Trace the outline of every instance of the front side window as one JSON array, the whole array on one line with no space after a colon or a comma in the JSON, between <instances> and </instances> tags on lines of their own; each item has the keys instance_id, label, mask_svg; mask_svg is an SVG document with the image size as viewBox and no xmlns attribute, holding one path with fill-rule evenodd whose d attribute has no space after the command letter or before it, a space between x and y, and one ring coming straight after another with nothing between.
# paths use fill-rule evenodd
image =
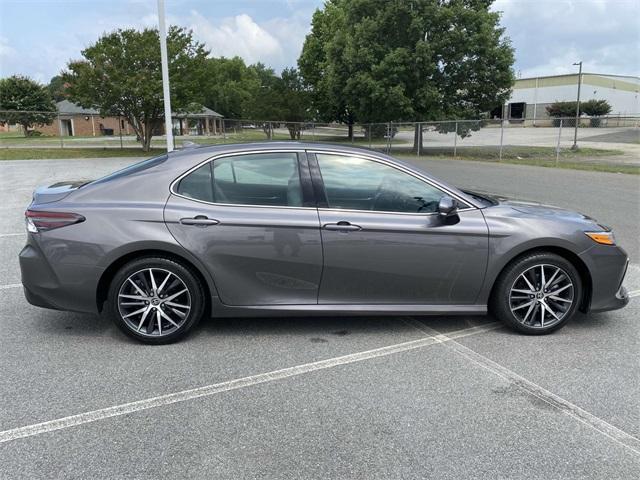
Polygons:
<instances>
[{"instance_id":1,"label":"front side window","mask_svg":"<svg viewBox=\"0 0 640 480\"><path fill-rule=\"evenodd\" d=\"M348 156L328 154L316 154L325 188L329 208L410 213L432 213L437 211L439 201L446 193L415 177L388 165L370 160Z\"/></svg>"},{"instance_id":2,"label":"front side window","mask_svg":"<svg viewBox=\"0 0 640 480\"><path fill-rule=\"evenodd\" d=\"M201 166L182 179L177 188L177 193L192 198L213 203L268 206L292 206L297 207L303 205L302 189L298 169L297 153L273 153L240 155L220 158Z\"/></svg>"}]
</instances>

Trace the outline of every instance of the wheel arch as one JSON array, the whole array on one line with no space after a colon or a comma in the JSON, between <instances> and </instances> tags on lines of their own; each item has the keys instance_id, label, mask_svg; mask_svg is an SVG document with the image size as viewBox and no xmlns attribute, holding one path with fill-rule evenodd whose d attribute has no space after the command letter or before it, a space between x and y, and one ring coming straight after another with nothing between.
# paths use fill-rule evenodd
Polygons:
<instances>
[{"instance_id":1,"label":"wheel arch","mask_svg":"<svg viewBox=\"0 0 640 480\"><path fill-rule=\"evenodd\" d=\"M210 315L212 311L212 303L211 299L216 291L215 286L211 278L199 268L196 262L172 250L154 247L154 248L135 249L122 254L113 259L105 269L102 274L98 282L96 289L96 305L98 312L102 312L107 298L109 286L117 272L126 264L133 260L146 257L162 257L171 259L181 264L190 270L199 279L205 291L205 314Z\"/></svg>"},{"instance_id":2,"label":"wheel arch","mask_svg":"<svg viewBox=\"0 0 640 480\"><path fill-rule=\"evenodd\" d=\"M498 280L506 269L516 261L525 256L535 253L552 253L564 258L568 261L575 267L579 274L582 282L582 296L578 309L583 312L587 312L591 301L592 283L591 274L587 266L579 256L569 249L555 245L548 245L546 246L536 246L517 253L504 263L495 277L493 278L489 295L489 300L493 297Z\"/></svg>"}]
</instances>

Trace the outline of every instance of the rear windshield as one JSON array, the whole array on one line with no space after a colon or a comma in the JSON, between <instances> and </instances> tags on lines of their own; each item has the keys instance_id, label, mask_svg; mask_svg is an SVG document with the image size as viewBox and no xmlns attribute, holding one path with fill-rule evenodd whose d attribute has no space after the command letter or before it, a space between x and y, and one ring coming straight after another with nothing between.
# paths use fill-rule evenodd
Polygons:
<instances>
[{"instance_id":1,"label":"rear windshield","mask_svg":"<svg viewBox=\"0 0 640 480\"><path fill-rule=\"evenodd\" d=\"M100 178L90 183L91 184L97 184L104 183L134 174L138 173L161 164L168 159L168 155L165 154L160 156L151 158L128 166L124 168Z\"/></svg>"}]
</instances>

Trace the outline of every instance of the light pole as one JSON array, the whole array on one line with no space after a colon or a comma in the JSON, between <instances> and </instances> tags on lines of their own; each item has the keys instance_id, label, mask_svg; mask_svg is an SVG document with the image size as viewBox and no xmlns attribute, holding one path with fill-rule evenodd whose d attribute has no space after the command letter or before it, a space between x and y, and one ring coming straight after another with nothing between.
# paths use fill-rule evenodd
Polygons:
<instances>
[{"instance_id":1,"label":"light pole","mask_svg":"<svg viewBox=\"0 0 640 480\"><path fill-rule=\"evenodd\" d=\"M170 97L167 48L166 37L165 15L164 0L157 0L159 23L159 32L161 55L161 65L164 105L165 129L167 148L167 152L173 151L173 140L172 123Z\"/></svg>"},{"instance_id":2,"label":"light pole","mask_svg":"<svg viewBox=\"0 0 640 480\"><path fill-rule=\"evenodd\" d=\"M577 141L578 129L580 113L580 99L581 85L582 65L582 61L575 63L573 63L574 66L579 65L578 83L577 96L576 113L575 118L574 141L573 145L571 148L573 151L578 149Z\"/></svg>"}]
</instances>

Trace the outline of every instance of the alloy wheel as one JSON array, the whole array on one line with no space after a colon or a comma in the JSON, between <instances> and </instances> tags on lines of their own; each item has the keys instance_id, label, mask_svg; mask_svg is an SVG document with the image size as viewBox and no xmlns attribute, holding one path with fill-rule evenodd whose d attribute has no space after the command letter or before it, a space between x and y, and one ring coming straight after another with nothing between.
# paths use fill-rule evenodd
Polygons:
<instances>
[{"instance_id":1,"label":"alloy wheel","mask_svg":"<svg viewBox=\"0 0 640 480\"><path fill-rule=\"evenodd\" d=\"M159 337L167 336L179 329L185 322L191 309L191 296L185 282L176 274L162 268L147 268L138 271L129 276L121 285L118 295L118 308L120 316L131 330L141 335Z\"/></svg>"},{"instance_id":2,"label":"alloy wheel","mask_svg":"<svg viewBox=\"0 0 640 480\"><path fill-rule=\"evenodd\" d=\"M574 285L569 275L561 268L555 265L547 264L539 264L529 268L519 275L514 282L509 292L509 304L512 315L522 324L534 328L549 328L559 323L570 310L574 302Z\"/></svg>"}]
</instances>

